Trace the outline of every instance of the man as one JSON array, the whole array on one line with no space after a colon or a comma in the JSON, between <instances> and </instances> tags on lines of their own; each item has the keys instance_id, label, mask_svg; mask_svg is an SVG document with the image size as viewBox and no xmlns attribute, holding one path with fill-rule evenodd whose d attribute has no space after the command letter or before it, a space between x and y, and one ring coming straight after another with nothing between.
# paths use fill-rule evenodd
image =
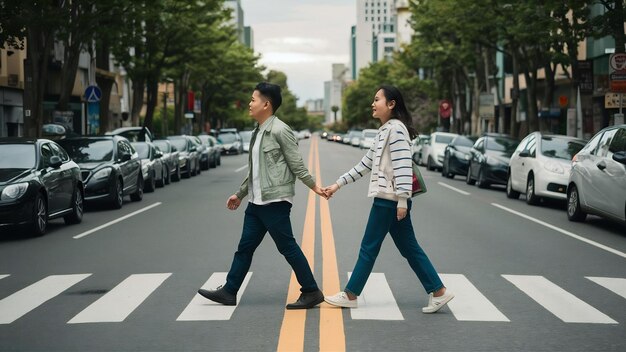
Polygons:
<instances>
[{"instance_id":1,"label":"man","mask_svg":"<svg viewBox=\"0 0 626 352\"><path fill-rule=\"evenodd\" d=\"M279 250L291 266L301 287L301 294L297 301L286 306L287 309L309 309L324 301L323 293L319 290L307 260L294 238L290 220L290 212L295 192L295 182L297 178L319 195L326 197L306 168L298 149L297 142L290 127L274 115L282 101L280 86L263 82L255 87L249 106L249 113L258 124L251 137L248 174L237 193L227 199L227 208L231 210L237 209L246 195L251 196L245 214L242 235L225 284L214 290L201 289L197 292L207 299L226 305L236 305L236 295L250 267L254 252L261 242L268 231Z\"/></svg>"}]
</instances>

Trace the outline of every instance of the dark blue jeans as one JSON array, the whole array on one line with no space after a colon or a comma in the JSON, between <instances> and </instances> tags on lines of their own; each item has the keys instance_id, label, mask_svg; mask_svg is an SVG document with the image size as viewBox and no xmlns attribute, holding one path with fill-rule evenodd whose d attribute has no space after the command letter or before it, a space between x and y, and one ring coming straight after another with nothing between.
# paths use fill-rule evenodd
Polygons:
<instances>
[{"instance_id":1,"label":"dark blue jeans","mask_svg":"<svg viewBox=\"0 0 626 352\"><path fill-rule=\"evenodd\" d=\"M318 290L318 286L305 256L294 238L290 220L291 203L284 201L264 205L248 204L245 213L242 235L223 289L232 294L236 294L240 288L245 277L251 265L253 254L263 239L266 233L269 232L279 251L291 266L301 287L301 292L313 292Z\"/></svg>"},{"instance_id":2,"label":"dark blue jeans","mask_svg":"<svg viewBox=\"0 0 626 352\"><path fill-rule=\"evenodd\" d=\"M397 220L397 202L378 198L374 198L364 236L362 240L358 260L345 290L359 296L362 291L372 270L384 239L389 232L395 244L402 256L406 258L411 267L428 293L436 291L444 286L429 259L416 240L410 217L411 200L408 201L408 212L406 217L400 221Z\"/></svg>"}]
</instances>

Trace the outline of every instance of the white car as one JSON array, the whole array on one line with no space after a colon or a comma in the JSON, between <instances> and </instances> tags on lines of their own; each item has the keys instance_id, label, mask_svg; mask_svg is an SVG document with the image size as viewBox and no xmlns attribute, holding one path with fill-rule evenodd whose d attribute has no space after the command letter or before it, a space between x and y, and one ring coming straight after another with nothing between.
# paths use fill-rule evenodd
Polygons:
<instances>
[{"instance_id":1,"label":"white car","mask_svg":"<svg viewBox=\"0 0 626 352\"><path fill-rule=\"evenodd\" d=\"M508 177L506 189L507 197L517 199L521 193L526 194L526 202L531 205L537 205L542 197L565 200L568 180L571 168L571 160L585 145L586 141L584 140L562 135L545 135L539 132L532 132L522 140L511 157L509 164Z\"/></svg>"},{"instance_id":2,"label":"white car","mask_svg":"<svg viewBox=\"0 0 626 352\"><path fill-rule=\"evenodd\" d=\"M572 221L583 221L588 213L615 220L622 223L626 223L626 124L608 127L598 132L572 160L572 168L567 189L567 211L568 219Z\"/></svg>"},{"instance_id":3,"label":"white car","mask_svg":"<svg viewBox=\"0 0 626 352\"><path fill-rule=\"evenodd\" d=\"M370 149L373 144L378 133L378 129L363 129L361 137L359 147L362 149Z\"/></svg>"},{"instance_id":4,"label":"white car","mask_svg":"<svg viewBox=\"0 0 626 352\"><path fill-rule=\"evenodd\" d=\"M435 132L431 134L430 139L427 144L424 144L422 151L422 164L426 165L428 170L442 169L443 165L444 154L445 148L458 134L453 133L439 132Z\"/></svg>"}]
</instances>

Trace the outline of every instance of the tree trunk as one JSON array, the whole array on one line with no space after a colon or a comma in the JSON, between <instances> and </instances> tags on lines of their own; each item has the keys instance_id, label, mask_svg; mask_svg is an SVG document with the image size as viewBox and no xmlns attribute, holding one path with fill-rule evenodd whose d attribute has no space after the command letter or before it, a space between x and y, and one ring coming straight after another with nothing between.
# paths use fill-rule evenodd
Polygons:
<instances>
[{"instance_id":1,"label":"tree trunk","mask_svg":"<svg viewBox=\"0 0 626 352\"><path fill-rule=\"evenodd\" d=\"M519 128L517 118L520 91L519 76L519 67L518 56L514 48L512 51L513 81L513 90L511 98L512 102L511 110L511 114L510 135L514 138L518 138Z\"/></svg>"},{"instance_id":2,"label":"tree trunk","mask_svg":"<svg viewBox=\"0 0 626 352\"><path fill-rule=\"evenodd\" d=\"M148 78L147 87L146 115L142 125L146 127L151 131L154 131L153 125L153 121L154 113L156 106L158 102L158 78L157 80L158 75L155 75Z\"/></svg>"},{"instance_id":3,"label":"tree trunk","mask_svg":"<svg viewBox=\"0 0 626 352\"><path fill-rule=\"evenodd\" d=\"M141 78L140 80L136 78L133 82L132 91L133 89L132 100L131 112L132 126L139 126L139 118L141 111L143 107L145 86L145 80Z\"/></svg>"},{"instance_id":4,"label":"tree trunk","mask_svg":"<svg viewBox=\"0 0 626 352\"><path fill-rule=\"evenodd\" d=\"M108 77L104 75L100 75L96 74L96 82L102 93L102 96L100 102L100 133L102 134L112 128L110 118L109 120L110 111L109 107L110 105L111 91L115 82L113 77ZM109 61L110 51L109 44L107 41L103 41L96 49L96 67L104 71L109 72L110 70L110 59Z\"/></svg>"},{"instance_id":5,"label":"tree trunk","mask_svg":"<svg viewBox=\"0 0 626 352\"><path fill-rule=\"evenodd\" d=\"M537 103L537 69L533 67L534 68L525 70L524 74L526 78L527 90L527 111L528 131L524 132L531 132L539 130L538 122Z\"/></svg>"},{"instance_id":6,"label":"tree trunk","mask_svg":"<svg viewBox=\"0 0 626 352\"><path fill-rule=\"evenodd\" d=\"M48 69L48 58L53 42L52 33L44 28L39 28L32 26L27 29L28 33L27 44L27 56L24 67L25 73L24 106L24 136L38 138L42 136L43 117L43 101L47 83ZM27 110L30 110L30 116L26 116Z\"/></svg>"},{"instance_id":7,"label":"tree trunk","mask_svg":"<svg viewBox=\"0 0 626 352\"><path fill-rule=\"evenodd\" d=\"M61 77L60 96L57 105L57 109L60 111L65 111L69 110L69 102L71 98L75 83L79 63L80 53L80 43L74 41L70 43L65 43L64 50L64 60L61 71Z\"/></svg>"}]
</instances>

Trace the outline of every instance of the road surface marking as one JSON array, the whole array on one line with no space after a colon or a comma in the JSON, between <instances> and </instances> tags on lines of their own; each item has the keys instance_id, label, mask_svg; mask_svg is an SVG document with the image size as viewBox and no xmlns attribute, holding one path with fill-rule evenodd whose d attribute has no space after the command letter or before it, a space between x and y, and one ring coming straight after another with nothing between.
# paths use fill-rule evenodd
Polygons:
<instances>
[{"instance_id":1,"label":"road surface marking","mask_svg":"<svg viewBox=\"0 0 626 352\"><path fill-rule=\"evenodd\" d=\"M351 318L355 320L404 320L403 316L397 304L390 287L389 286L384 273L371 273L361 294L358 298L358 308L354 309L350 309ZM348 279L351 276L352 272L348 272Z\"/></svg>"},{"instance_id":2,"label":"road surface marking","mask_svg":"<svg viewBox=\"0 0 626 352\"><path fill-rule=\"evenodd\" d=\"M625 298L626 298L626 278L619 278L597 277L585 277L588 279L604 287Z\"/></svg>"},{"instance_id":3,"label":"road surface marking","mask_svg":"<svg viewBox=\"0 0 626 352\"><path fill-rule=\"evenodd\" d=\"M510 320L502 313L462 274L440 274L441 279L449 290L455 294L455 298L448 303L449 308L457 320L462 321L494 321L509 322Z\"/></svg>"},{"instance_id":4,"label":"road surface marking","mask_svg":"<svg viewBox=\"0 0 626 352\"><path fill-rule=\"evenodd\" d=\"M450 189L464 195L470 195L471 193L464 191L454 187L442 182L438 182L438 184Z\"/></svg>"},{"instance_id":5,"label":"road surface marking","mask_svg":"<svg viewBox=\"0 0 626 352\"><path fill-rule=\"evenodd\" d=\"M340 285L335 245L333 230L328 200L320 198L320 216L322 243L323 273L323 290L326 295L332 295L340 291ZM320 341L319 348L320 351L345 351L345 336L342 309L323 303L320 307L320 328L319 337ZM319 160L319 152L316 160L316 173L318 180L318 184L322 184Z\"/></svg>"},{"instance_id":6,"label":"road surface marking","mask_svg":"<svg viewBox=\"0 0 626 352\"><path fill-rule=\"evenodd\" d=\"M285 310L279 337L277 351L300 351L304 350L304 346L305 326L307 310ZM316 195L312 190L309 190L306 210L301 248L312 270L314 270L315 246ZM292 270L287 298L287 304L296 301L300 294L299 285L294 272ZM310 146L308 161L308 170L312 169L315 145L315 140L313 140Z\"/></svg>"},{"instance_id":7,"label":"road surface marking","mask_svg":"<svg viewBox=\"0 0 626 352\"><path fill-rule=\"evenodd\" d=\"M0 301L0 324L9 324L66 290L70 287L90 276L92 274L75 274L71 275L51 275L1 300Z\"/></svg>"},{"instance_id":8,"label":"road surface marking","mask_svg":"<svg viewBox=\"0 0 626 352\"><path fill-rule=\"evenodd\" d=\"M239 172L249 167L248 166L247 164L235 170L235 172Z\"/></svg>"},{"instance_id":9,"label":"road surface marking","mask_svg":"<svg viewBox=\"0 0 626 352\"><path fill-rule=\"evenodd\" d=\"M542 276L522 275L501 275L506 279L512 283L519 289L564 322L575 323L619 324L617 322L580 299L548 280Z\"/></svg>"},{"instance_id":10,"label":"road surface marking","mask_svg":"<svg viewBox=\"0 0 626 352\"><path fill-rule=\"evenodd\" d=\"M11 276L7 274L5 275L0 275L0 279L2 279L6 277Z\"/></svg>"},{"instance_id":11,"label":"road surface marking","mask_svg":"<svg viewBox=\"0 0 626 352\"><path fill-rule=\"evenodd\" d=\"M225 320L229 320L240 302L243 294L252 276L252 272L248 272L237 294L237 305L233 306L226 306L212 301L205 298L197 293L192 300L182 313L178 316L177 321L202 321ZM227 272L215 272L202 287L204 289L213 290L226 282Z\"/></svg>"},{"instance_id":12,"label":"road surface marking","mask_svg":"<svg viewBox=\"0 0 626 352\"><path fill-rule=\"evenodd\" d=\"M87 231L73 237L75 239L79 239L102 229L124 220L138 214L160 205L163 203L159 202L156 202L156 203L138 210L114 220Z\"/></svg>"},{"instance_id":13,"label":"road surface marking","mask_svg":"<svg viewBox=\"0 0 626 352\"><path fill-rule=\"evenodd\" d=\"M494 206L529 220L549 228L566 235L581 241L597 247L604 250L622 257L626 259L626 253L620 251L586 238L575 234L571 232L562 229L555 226L522 213L508 208L503 206L496 203L490 203Z\"/></svg>"},{"instance_id":14,"label":"road surface marking","mask_svg":"<svg viewBox=\"0 0 626 352\"><path fill-rule=\"evenodd\" d=\"M68 322L68 324L110 322L122 322L155 290L172 274L170 273L156 273L152 274L133 274L127 278L106 294L78 314Z\"/></svg>"}]
</instances>

